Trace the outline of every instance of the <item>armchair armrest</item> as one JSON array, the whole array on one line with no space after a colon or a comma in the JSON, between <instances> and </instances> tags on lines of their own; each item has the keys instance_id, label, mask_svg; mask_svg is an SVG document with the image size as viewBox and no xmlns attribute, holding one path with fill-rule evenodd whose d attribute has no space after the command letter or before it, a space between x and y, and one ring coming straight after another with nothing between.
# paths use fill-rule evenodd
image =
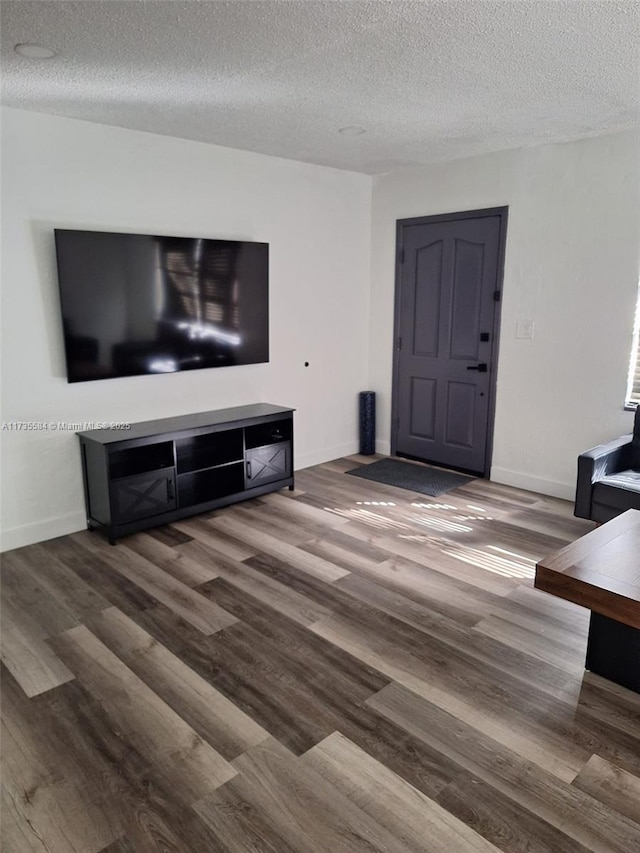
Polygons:
<instances>
[{"instance_id":1,"label":"armchair armrest","mask_svg":"<svg viewBox=\"0 0 640 853\"><path fill-rule=\"evenodd\" d=\"M577 484L574 514L578 517L591 518L591 499L592 485L606 475L621 471L631 467L632 457L632 434L620 437L610 442L595 447L579 455L578 462Z\"/></svg>"}]
</instances>

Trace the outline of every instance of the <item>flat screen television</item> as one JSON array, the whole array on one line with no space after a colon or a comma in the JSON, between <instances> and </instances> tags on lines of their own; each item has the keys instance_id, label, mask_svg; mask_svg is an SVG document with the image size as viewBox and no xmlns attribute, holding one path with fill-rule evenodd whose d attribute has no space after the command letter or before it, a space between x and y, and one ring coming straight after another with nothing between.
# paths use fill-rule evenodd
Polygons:
<instances>
[{"instance_id":1,"label":"flat screen television","mask_svg":"<svg viewBox=\"0 0 640 853\"><path fill-rule=\"evenodd\" d=\"M269 248L268 243L55 229L55 238L68 382L73 382L266 362L269 358Z\"/></svg>"}]
</instances>

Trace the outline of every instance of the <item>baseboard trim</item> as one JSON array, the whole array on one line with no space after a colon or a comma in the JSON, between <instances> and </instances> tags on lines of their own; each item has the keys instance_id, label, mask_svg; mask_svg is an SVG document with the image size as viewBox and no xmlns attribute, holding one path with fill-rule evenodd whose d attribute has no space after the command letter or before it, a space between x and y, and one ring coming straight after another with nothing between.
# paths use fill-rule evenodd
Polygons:
<instances>
[{"instance_id":1,"label":"baseboard trim","mask_svg":"<svg viewBox=\"0 0 640 853\"><path fill-rule=\"evenodd\" d=\"M7 551L44 541L71 533L77 532L86 528L86 516L84 512L75 512L67 515L32 523L18 527L10 528L2 532L0 539L0 551Z\"/></svg>"},{"instance_id":2,"label":"baseboard trim","mask_svg":"<svg viewBox=\"0 0 640 853\"><path fill-rule=\"evenodd\" d=\"M358 443L355 441L343 445L319 450L300 456L296 454L295 463L295 470L300 470L337 459L346 456L357 454L359 449Z\"/></svg>"},{"instance_id":3,"label":"baseboard trim","mask_svg":"<svg viewBox=\"0 0 640 853\"><path fill-rule=\"evenodd\" d=\"M86 517L84 512L76 512L67 515L5 530L0 537L0 551L6 551L76 532L86 528ZM300 470L340 458L346 456L357 454L359 448L357 440L338 446L318 450L295 458L295 469Z\"/></svg>"},{"instance_id":4,"label":"baseboard trim","mask_svg":"<svg viewBox=\"0 0 640 853\"><path fill-rule=\"evenodd\" d=\"M493 466L491 470L490 479L494 482L550 496L572 501L575 497L575 483L569 484L550 480L515 471Z\"/></svg>"},{"instance_id":5,"label":"baseboard trim","mask_svg":"<svg viewBox=\"0 0 640 853\"><path fill-rule=\"evenodd\" d=\"M391 456L390 441L386 440L376 440L375 445L376 449L376 453L383 455Z\"/></svg>"}]
</instances>

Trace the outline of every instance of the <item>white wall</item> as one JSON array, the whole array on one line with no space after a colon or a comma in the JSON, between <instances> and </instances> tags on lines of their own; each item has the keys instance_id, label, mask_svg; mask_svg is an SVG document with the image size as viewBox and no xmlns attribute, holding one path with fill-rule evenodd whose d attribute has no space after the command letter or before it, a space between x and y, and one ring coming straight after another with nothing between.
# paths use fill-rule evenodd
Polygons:
<instances>
[{"instance_id":1,"label":"white wall","mask_svg":"<svg viewBox=\"0 0 640 853\"><path fill-rule=\"evenodd\" d=\"M566 498L574 496L576 457L580 451L632 430L632 415L623 409L637 289L640 246L640 139L637 133L629 132L566 144L511 151L393 174L375 179L373 197L370 386L379 392L378 423L379 451L389 452L390 397L391 393L395 231L396 219L509 205L492 477L497 481ZM516 340L515 332L518 319L535 321L534 340Z\"/></svg>"},{"instance_id":2,"label":"white wall","mask_svg":"<svg viewBox=\"0 0 640 853\"><path fill-rule=\"evenodd\" d=\"M357 450L357 392L366 386L368 375L368 318L371 206L371 177L186 141L11 109L3 111L3 262L3 421L134 421L262 401L296 407L296 467L303 467ZM270 242L271 360L269 364L73 384L66 384L53 243L53 227L257 240ZM73 432L16 432L2 431L3 548L15 547L82 528L85 521L77 440Z\"/></svg>"},{"instance_id":3,"label":"white wall","mask_svg":"<svg viewBox=\"0 0 640 853\"><path fill-rule=\"evenodd\" d=\"M357 391L369 386L378 391L378 450L388 453L392 352L395 223L398 218L508 205L509 215L492 479L571 499L575 483L575 458L580 450L631 430L632 416L622 410L638 276L640 196L639 135L624 133L567 144L513 151L402 172L374 180L373 215L370 177L180 140L5 108L3 118L2 278L3 282L3 421L133 421L260 401L296 406L296 467L301 468L357 449ZM261 240L271 243L271 360L270 364L68 385L65 378L52 231L56 227L130 231ZM73 432L16 432L2 431L3 548L14 547L82 528L84 519L78 447ZM515 340L516 320L535 320L535 340Z\"/></svg>"}]
</instances>

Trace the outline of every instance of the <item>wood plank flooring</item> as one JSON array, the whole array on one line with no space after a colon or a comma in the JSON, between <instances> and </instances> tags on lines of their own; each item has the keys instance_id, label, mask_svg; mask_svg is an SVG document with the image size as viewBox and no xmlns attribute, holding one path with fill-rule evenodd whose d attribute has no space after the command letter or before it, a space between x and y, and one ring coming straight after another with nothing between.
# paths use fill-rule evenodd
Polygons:
<instances>
[{"instance_id":1,"label":"wood plank flooring","mask_svg":"<svg viewBox=\"0 0 640 853\"><path fill-rule=\"evenodd\" d=\"M83 532L10 552L3 559L2 734L2 850L6 853L208 853L571 853L640 851L640 696L583 671L589 612L533 589L534 562L590 530L565 502L477 480L435 499L345 475L346 470L375 459L355 456L298 472L295 492L281 492L121 540L114 548L96 533Z\"/></svg>"}]
</instances>

